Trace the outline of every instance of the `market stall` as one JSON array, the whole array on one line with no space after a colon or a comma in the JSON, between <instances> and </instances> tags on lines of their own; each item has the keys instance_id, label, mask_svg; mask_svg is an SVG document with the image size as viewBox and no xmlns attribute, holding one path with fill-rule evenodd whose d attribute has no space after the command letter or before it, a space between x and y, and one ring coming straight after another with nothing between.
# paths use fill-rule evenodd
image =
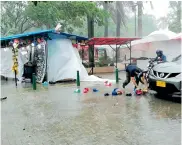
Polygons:
<instances>
[{"instance_id":1,"label":"market stall","mask_svg":"<svg viewBox=\"0 0 182 145\"><path fill-rule=\"evenodd\" d=\"M96 38L92 38L86 43L91 46L98 45L109 45L115 52L116 61L116 65L115 67L117 68L118 53L119 47L120 49L121 45L126 45L130 51L130 64L131 62L131 41L136 40L141 38L107 38L103 37L99 38L94 37ZM93 56L94 56L94 50L93 48L95 47L91 47L91 51ZM94 64L91 69L91 73L93 74L94 68Z\"/></svg>"},{"instance_id":2,"label":"market stall","mask_svg":"<svg viewBox=\"0 0 182 145\"><path fill-rule=\"evenodd\" d=\"M66 72L60 71L60 73L57 77L50 74L56 73L48 69L57 70L64 67L59 63L55 64L49 62L52 60L55 60L63 62L77 62L73 65L80 66L79 62L72 59L77 59L77 54L73 51L72 43L79 43L87 40L87 38L74 35L65 33L55 32L55 30L45 30L41 31L21 34L0 38L1 42L1 60L0 67L1 65L0 75L6 77L11 78L15 78L15 82L17 87L17 80L21 81L21 77L31 77L31 74L34 73L36 74L37 82L41 83L45 80L48 81L52 80L57 81L61 79L72 78L77 78L71 73L70 76L66 75ZM69 57L63 56L60 57L52 53L53 51L62 52L67 52ZM69 71L69 69L76 72L80 68L70 67L65 68ZM53 78L48 77L49 75ZM83 69L83 71L79 70L85 73Z\"/></svg>"}]
</instances>

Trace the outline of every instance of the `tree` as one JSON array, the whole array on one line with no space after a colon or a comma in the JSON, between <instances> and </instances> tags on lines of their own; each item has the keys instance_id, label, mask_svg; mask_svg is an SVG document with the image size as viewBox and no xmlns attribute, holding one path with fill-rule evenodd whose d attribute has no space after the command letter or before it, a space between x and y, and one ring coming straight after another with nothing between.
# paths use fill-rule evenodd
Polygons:
<instances>
[{"instance_id":1,"label":"tree","mask_svg":"<svg viewBox=\"0 0 182 145\"><path fill-rule=\"evenodd\" d=\"M123 7L119 1L116 1L116 37L119 37L120 35L121 19L122 17L120 13L120 10L124 10L123 9ZM120 9L121 7L122 9ZM124 18L125 19L125 15ZM125 22L125 20L123 21Z\"/></svg>"},{"instance_id":2,"label":"tree","mask_svg":"<svg viewBox=\"0 0 182 145\"><path fill-rule=\"evenodd\" d=\"M83 26L83 22L87 20L87 16L93 17L96 19L93 21L99 24L103 24L104 17L104 13L101 9L97 7L96 3L85 2L79 1L54 1L48 1L45 3L46 2L41 2L37 4L37 6L30 2L29 5L26 10L27 11L27 15L39 26L44 25L47 27L45 28L50 28L55 27L55 25L59 22L62 24L63 28L64 31L68 31L70 33L74 32L73 31L73 27L81 27Z\"/></svg>"},{"instance_id":3,"label":"tree","mask_svg":"<svg viewBox=\"0 0 182 145\"><path fill-rule=\"evenodd\" d=\"M30 18L25 15L25 9L27 5L27 3L22 1L23 2L3 1L5 2L1 2L2 9L1 14L1 36L4 36L11 35L19 33L23 33L31 28L35 26L33 22L30 19Z\"/></svg>"},{"instance_id":4,"label":"tree","mask_svg":"<svg viewBox=\"0 0 182 145\"><path fill-rule=\"evenodd\" d=\"M104 26L104 37L108 37L108 17L105 17ZM108 3L105 3L104 1L103 6L104 9L107 13L108 11Z\"/></svg>"},{"instance_id":5,"label":"tree","mask_svg":"<svg viewBox=\"0 0 182 145\"><path fill-rule=\"evenodd\" d=\"M157 22L158 24L159 29L163 29L163 30L168 28L168 18L164 16L165 17L160 17Z\"/></svg>"},{"instance_id":6,"label":"tree","mask_svg":"<svg viewBox=\"0 0 182 145\"><path fill-rule=\"evenodd\" d=\"M108 31L109 27L108 26L110 16L109 9L110 3L113 3L113 1L99 1L97 2L98 6L102 6L101 7L103 6L104 14L105 12L104 21L104 37L108 37Z\"/></svg>"},{"instance_id":7,"label":"tree","mask_svg":"<svg viewBox=\"0 0 182 145\"><path fill-rule=\"evenodd\" d=\"M142 37L142 22L143 8L143 2L141 1L137 1L138 9L138 37Z\"/></svg>"},{"instance_id":8,"label":"tree","mask_svg":"<svg viewBox=\"0 0 182 145\"><path fill-rule=\"evenodd\" d=\"M119 37L120 35L120 30L121 26L124 26L124 28L127 28L126 21L127 23L127 8L132 9L133 2L131 1L117 1L115 2L109 6L109 12L111 13L111 17L116 25L116 36Z\"/></svg>"},{"instance_id":9,"label":"tree","mask_svg":"<svg viewBox=\"0 0 182 145\"><path fill-rule=\"evenodd\" d=\"M152 15L145 14L141 17L143 18L143 36L146 36L152 32L158 30L157 25L156 18ZM124 37L134 37L135 35L134 36L135 25L134 20L135 22L135 16L133 15L129 16L128 17L128 21L127 19L126 24L127 28L126 28L123 26L121 26L121 36ZM116 24L113 22L112 18L108 18L108 36L111 37L115 37L116 35ZM87 36L87 24L88 23L84 22L83 27L79 28L74 28L74 29L73 33L78 35ZM95 37L103 37L104 31L104 26L99 26L96 24L93 26L95 27L95 31L94 33Z\"/></svg>"},{"instance_id":10,"label":"tree","mask_svg":"<svg viewBox=\"0 0 182 145\"><path fill-rule=\"evenodd\" d=\"M142 29L142 24L143 20L142 22L143 8L143 1L137 1L138 11L138 37L142 37L142 32L143 34ZM153 5L151 1L150 4L150 5L153 10Z\"/></svg>"},{"instance_id":11,"label":"tree","mask_svg":"<svg viewBox=\"0 0 182 145\"><path fill-rule=\"evenodd\" d=\"M170 1L169 3L169 7L170 11L168 15L168 21L169 29L174 32L178 32L177 33L181 32L181 1Z\"/></svg>"}]
</instances>

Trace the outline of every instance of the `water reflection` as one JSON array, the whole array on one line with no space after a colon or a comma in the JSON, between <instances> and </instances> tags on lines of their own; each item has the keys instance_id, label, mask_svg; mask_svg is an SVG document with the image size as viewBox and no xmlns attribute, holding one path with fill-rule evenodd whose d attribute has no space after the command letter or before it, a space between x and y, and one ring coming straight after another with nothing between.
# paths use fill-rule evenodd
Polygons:
<instances>
[{"instance_id":1,"label":"water reflection","mask_svg":"<svg viewBox=\"0 0 182 145\"><path fill-rule=\"evenodd\" d=\"M128 97L123 95L115 97L109 96L105 97L103 93L111 93L113 89L119 86L105 87L101 84L88 84L92 87L96 88L100 91L94 94L91 90L87 95L82 93L78 94L73 91L77 88L73 85L60 85L50 86L46 89L38 85L38 91L32 91L32 89L14 88L14 84L7 84L2 86L3 88L2 95L8 97L7 101L2 102L2 136L6 136L11 135L13 131L15 135L9 139L16 140L18 136L23 137L25 132L32 136L36 136L35 144L44 144L52 141L56 144L76 144L80 145L84 144L89 145L104 145L108 144L119 145L132 145L136 144L145 145L169 145L180 145L180 122L181 108L180 104L157 99L154 97L149 95L143 96L137 96ZM86 83L82 83L81 89L88 87ZM23 133L19 131L20 128L27 128ZM21 144L27 144L26 139Z\"/></svg>"}]
</instances>

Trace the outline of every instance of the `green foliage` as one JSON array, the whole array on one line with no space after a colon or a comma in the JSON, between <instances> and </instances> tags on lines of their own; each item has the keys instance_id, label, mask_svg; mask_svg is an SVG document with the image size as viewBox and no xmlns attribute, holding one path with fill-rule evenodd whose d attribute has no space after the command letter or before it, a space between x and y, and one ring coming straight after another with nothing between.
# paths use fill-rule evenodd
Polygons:
<instances>
[{"instance_id":1,"label":"green foliage","mask_svg":"<svg viewBox=\"0 0 182 145\"><path fill-rule=\"evenodd\" d=\"M106 12L102 9L99 8L95 2L73 1L54 1L40 2L36 3L36 7L34 3L35 2L26 2L14 1L10 2L2 2L1 25L1 35L4 36L10 35L12 34L23 33L26 31L30 31L35 29L36 28L41 29L41 28L45 29L54 28L57 24L59 22L63 25L62 30L71 33L77 28L82 27L86 20L87 16L93 17L95 21L98 25L103 25L105 21L103 21L105 16L108 16Z\"/></svg>"},{"instance_id":2,"label":"green foliage","mask_svg":"<svg viewBox=\"0 0 182 145\"><path fill-rule=\"evenodd\" d=\"M16 1L18 2L12 1L7 2L3 1L5 2L1 2L2 6L1 17L1 35L4 36L16 34L21 33L28 31L34 31L38 29L45 29L54 28L58 22L62 24L64 32L73 33L84 36L88 36L87 25L87 16L93 17L95 21L94 29L96 37L104 37L104 18L108 17L108 26L109 24L108 31L110 37L116 37L116 20L115 22L116 15L115 11L110 7L116 6L114 2L108 3L109 7L108 12L102 9L103 2L99 2L73 1L54 1L38 2L36 7L33 2L24 2ZM135 28L134 23L134 18L132 14L131 8L132 2L123 2L121 7L122 11L120 10L122 17L127 17L120 21L126 21L121 23L121 37L133 37ZM157 29L154 17L150 15L143 15L143 34L146 35Z\"/></svg>"},{"instance_id":3,"label":"green foliage","mask_svg":"<svg viewBox=\"0 0 182 145\"><path fill-rule=\"evenodd\" d=\"M49 1L45 3L38 3L38 5L36 6L30 2L26 10L26 14L39 26L44 25L48 28L52 28L55 27L58 22L62 22L61 23L63 26L63 31L67 31L71 33L72 33L74 28L77 27L81 27L83 26L83 22L86 20L86 16L94 17L95 18L95 22L102 26L103 22L103 19L105 15L104 16L104 11L98 8L96 4L96 3L77 1Z\"/></svg>"},{"instance_id":4,"label":"green foliage","mask_svg":"<svg viewBox=\"0 0 182 145\"><path fill-rule=\"evenodd\" d=\"M115 63L110 59L112 58L106 57L105 59L105 56L102 56L100 57L98 62L96 62L96 66L101 67L108 66L109 64L113 65Z\"/></svg>"},{"instance_id":5,"label":"green foliage","mask_svg":"<svg viewBox=\"0 0 182 145\"><path fill-rule=\"evenodd\" d=\"M14 35L12 34L22 33L33 27L34 27L34 25L30 19L25 15L25 8L27 5L27 3L26 2L4 1L2 2L1 3L2 8L1 11L1 36Z\"/></svg>"},{"instance_id":6,"label":"green foliage","mask_svg":"<svg viewBox=\"0 0 182 145\"><path fill-rule=\"evenodd\" d=\"M142 22L143 36L146 36L152 32L156 30L157 30L156 20L154 16L152 15L143 14ZM128 20L127 25L127 29L125 29L121 28L123 29L122 32L122 36L130 37L134 37L135 35L135 17L133 16Z\"/></svg>"},{"instance_id":7,"label":"green foliage","mask_svg":"<svg viewBox=\"0 0 182 145\"><path fill-rule=\"evenodd\" d=\"M61 13L60 14L57 8L56 9L56 4L51 4L50 2L42 3L38 3L38 5L36 6L30 2L29 2L28 6L26 8L26 15L31 18L32 21L38 25L36 26L40 26L44 25L50 28L51 27L55 26L56 22L57 22L57 18L60 17Z\"/></svg>"},{"instance_id":8,"label":"green foliage","mask_svg":"<svg viewBox=\"0 0 182 145\"><path fill-rule=\"evenodd\" d=\"M145 14L143 16L143 36L146 36L152 32L156 30L157 30L156 20L154 16L153 15L149 15ZM135 22L134 24L135 19L134 16L130 16L132 17L129 17L127 22L126 23L127 28L123 27L121 27L121 37L135 37ZM110 17L109 19L109 37L115 37L116 31L116 25ZM82 28L75 28L73 32L73 33L79 35L87 36L87 23L85 22ZM104 26L101 26L95 25L95 37L103 37L104 35Z\"/></svg>"},{"instance_id":9,"label":"green foliage","mask_svg":"<svg viewBox=\"0 0 182 145\"><path fill-rule=\"evenodd\" d=\"M169 4L169 8L170 10L168 16L168 23L169 27L168 28L172 31L177 33L181 32L181 1L170 1Z\"/></svg>"}]
</instances>

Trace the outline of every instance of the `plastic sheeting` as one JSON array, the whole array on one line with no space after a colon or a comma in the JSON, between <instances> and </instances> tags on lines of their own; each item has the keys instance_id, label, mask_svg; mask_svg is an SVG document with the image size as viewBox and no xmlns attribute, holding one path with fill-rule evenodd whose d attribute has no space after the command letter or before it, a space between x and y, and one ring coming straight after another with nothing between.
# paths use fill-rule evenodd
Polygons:
<instances>
[{"instance_id":1,"label":"plastic sheeting","mask_svg":"<svg viewBox=\"0 0 182 145\"><path fill-rule=\"evenodd\" d=\"M81 81L88 82L86 81L91 82L103 82L108 81L114 83L117 81L115 80L103 79L93 75L90 75L90 76L83 78L85 79Z\"/></svg>"},{"instance_id":2,"label":"plastic sheeting","mask_svg":"<svg viewBox=\"0 0 182 145\"><path fill-rule=\"evenodd\" d=\"M33 59L34 57L34 62L37 64L36 69L36 78L37 82L41 83L43 80L45 76L46 72L46 50L45 46L46 48L46 44L45 42L41 42L43 43L39 43L36 47L34 47L35 50L34 53L35 51L34 56L32 52Z\"/></svg>"},{"instance_id":3,"label":"plastic sheeting","mask_svg":"<svg viewBox=\"0 0 182 145\"><path fill-rule=\"evenodd\" d=\"M55 39L51 40L48 40L48 58L47 62L48 68L47 66L48 76L48 81L52 81L55 82L60 80L69 79L76 79L77 75L77 69L80 73L80 80L83 81L102 82L107 80L108 82L108 79L102 79L95 76L94 75L90 76L88 75L87 71L83 65L81 60L77 49L73 47L71 41L68 39ZM14 78L14 74L11 69L13 64L12 56L12 52L11 48L2 49L4 48L1 49L1 58L0 69L1 67L0 74L3 76L10 78ZM22 54L22 49L19 49L18 59L19 67L19 72L17 76L17 77L20 81L23 73L24 67L23 69L24 64L28 62L28 58L23 52Z\"/></svg>"},{"instance_id":4,"label":"plastic sheeting","mask_svg":"<svg viewBox=\"0 0 182 145\"><path fill-rule=\"evenodd\" d=\"M67 39L55 39L53 40L49 40L48 43L48 81L52 81L55 82L60 80L69 79L76 79L77 75L77 70L79 71L80 75L80 80L83 81L102 82L107 80L109 79L102 79L97 77L93 75L89 76L86 69L85 68L82 64L82 62L81 60L77 49L73 47L71 41Z\"/></svg>"},{"instance_id":5,"label":"plastic sheeting","mask_svg":"<svg viewBox=\"0 0 182 145\"><path fill-rule=\"evenodd\" d=\"M85 77L88 77L88 74L86 70L82 64L81 59L79 59L79 55L77 50L74 48L73 47L71 41L67 39L54 39L48 41L48 81L52 81L55 82L60 80L69 79L76 79L77 73L77 69L80 73L80 80L84 80Z\"/></svg>"},{"instance_id":6,"label":"plastic sheeting","mask_svg":"<svg viewBox=\"0 0 182 145\"><path fill-rule=\"evenodd\" d=\"M0 75L6 77L10 78L14 78L15 76L13 71L12 70L13 63L12 56L13 55L12 52L12 48L1 48L1 56L0 71ZM23 67L26 62L28 62L28 60L26 56L27 55L23 55L21 50L19 50L18 55L18 73L17 77L20 81L21 79L22 74L23 76Z\"/></svg>"}]
</instances>

